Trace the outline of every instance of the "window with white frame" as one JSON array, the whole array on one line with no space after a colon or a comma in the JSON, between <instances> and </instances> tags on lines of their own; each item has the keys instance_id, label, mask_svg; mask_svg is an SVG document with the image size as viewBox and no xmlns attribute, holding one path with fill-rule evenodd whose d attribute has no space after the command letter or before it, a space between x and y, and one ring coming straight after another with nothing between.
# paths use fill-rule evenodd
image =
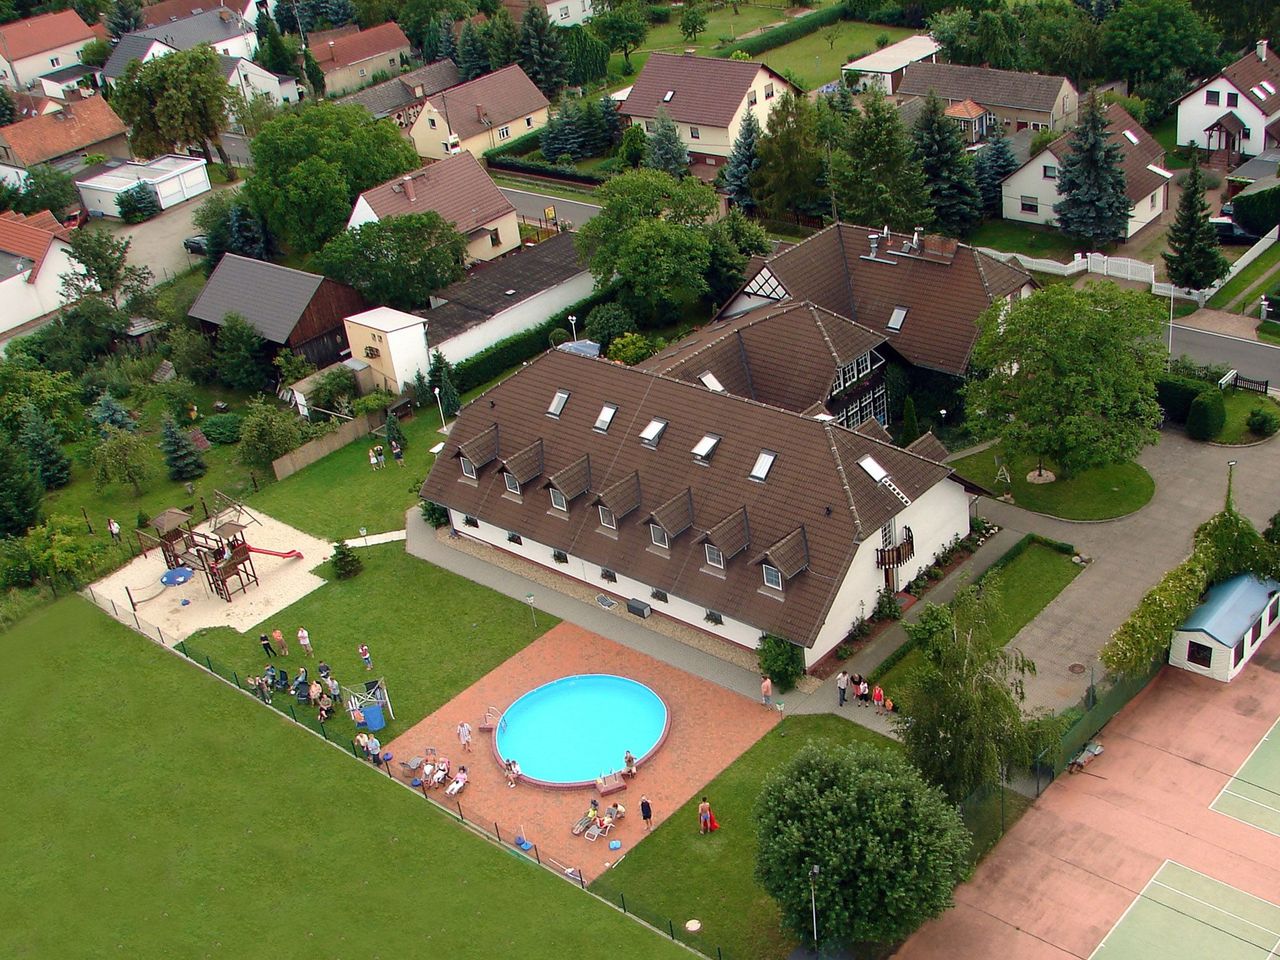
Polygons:
<instances>
[{"instance_id":1,"label":"window with white frame","mask_svg":"<svg viewBox=\"0 0 1280 960\"><path fill-rule=\"evenodd\" d=\"M1149 199L1149 205L1150 209L1154 210L1157 205L1157 196L1154 192Z\"/></svg>"},{"instance_id":2,"label":"window with white frame","mask_svg":"<svg viewBox=\"0 0 1280 960\"><path fill-rule=\"evenodd\" d=\"M695 140L700 139L700 132L699 128L694 126L690 126L690 138Z\"/></svg>"},{"instance_id":3,"label":"window with white frame","mask_svg":"<svg viewBox=\"0 0 1280 960\"><path fill-rule=\"evenodd\" d=\"M640 438L643 444L650 447L656 447L667 425L667 421L657 418L653 418L647 425L641 433Z\"/></svg>"},{"instance_id":4,"label":"window with white frame","mask_svg":"<svg viewBox=\"0 0 1280 960\"><path fill-rule=\"evenodd\" d=\"M554 487L548 489L553 509L561 511L567 511L567 501L562 492Z\"/></svg>"},{"instance_id":5,"label":"window with white frame","mask_svg":"<svg viewBox=\"0 0 1280 960\"><path fill-rule=\"evenodd\" d=\"M476 517L469 515L464 515L463 524L468 527L475 528L479 528L479 522Z\"/></svg>"},{"instance_id":6,"label":"window with white frame","mask_svg":"<svg viewBox=\"0 0 1280 960\"><path fill-rule=\"evenodd\" d=\"M361 78L362 77L366 76L366 72L365 68L361 68L358 70L358 74Z\"/></svg>"},{"instance_id":7,"label":"window with white frame","mask_svg":"<svg viewBox=\"0 0 1280 960\"><path fill-rule=\"evenodd\" d=\"M617 530L615 514L607 506L600 505L598 508L599 517L601 526L611 530Z\"/></svg>"},{"instance_id":8,"label":"window with white frame","mask_svg":"<svg viewBox=\"0 0 1280 960\"><path fill-rule=\"evenodd\" d=\"M51 66L55 68L59 67L61 63L60 57L51 57L50 62Z\"/></svg>"},{"instance_id":9,"label":"window with white frame","mask_svg":"<svg viewBox=\"0 0 1280 960\"><path fill-rule=\"evenodd\" d=\"M871 353L867 353L858 357L856 361L856 375L860 378L870 373L872 365Z\"/></svg>"},{"instance_id":10,"label":"window with white frame","mask_svg":"<svg viewBox=\"0 0 1280 960\"><path fill-rule=\"evenodd\" d=\"M501 126L498 131L498 140L504 140L510 138L510 130L509 126Z\"/></svg>"},{"instance_id":11,"label":"window with white frame","mask_svg":"<svg viewBox=\"0 0 1280 960\"><path fill-rule=\"evenodd\" d=\"M601 568L600 575L602 580L612 583L617 583L617 573L608 568Z\"/></svg>"},{"instance_id":12,"label":"window with white frame","mask_svg":"<svg viewBox=\"0 0 1280 960\"><path fill-rule=\"evenodd\" d=\"M654 523L649 525L650 527L651 540L654 546L665 548L669 548L669 539L667 533L659 524Z\"/></svg>"},{"instance_id":13,"label":"window with white frame","mask_svg":"<svg viewBox=\"0 0 1280 960\"><path fill-rule=\"evenodd\" d=\"M527 128L531 128L533 125L533 119L531 116L525 118L525 123Z\"/></svg>"},{"instance_id":14,"label":"window with white frame","mask_svg":"<svg viewBox=\"0 0 1280 960\"><path fill-rule=\"evenodd\" d=\"M749 106L753 106L757 104L757 92L753 90L748 92L747 101Z\"/></svg>"},{"instance_id":15,"label":"window with white frame","mask_svg":"<svg viewBox=\"0 0 1280 960\"><path fill-rule=\"evenodd\" d=\"M568 20L570 16L570 9L569 5L564 5L560 7L559 14L559 18L562 20Z\"/></svg>"},{"instance_id":16,"label":"window with white frame","mask_svg":"<svg viewBox=\"0 0 1280 960\"><path fill-rule=\"evenodd\" d=\"M764 88L764 96L766 100L772 99L775 95L774 90L774 85L771 83L767 83Z\"/></svg>"},{"instance_id":17,"label":"window with white frame","mask_svg":"<svg viewBox=\"0 0 1280 960\"><path fill-rule=\"evenodd\" d=\"M783 578L780 570L768 564L763 564L762 567L764 584L771 589L781 591L783 588Z\"/></svg>"},{"instance_id":18,"label":"window with white frame","mask_svg":"<svg viewBox=\"0 0 1280 960\"><path fill-rule=\"evenodd\" d=\"M428 125L430 129L436 129L437 125L437 120L433 117L428 117Z\"/></svg>"},{"instance_id":19,"label":"window with white frame","mask_svg":"<svg viewBox=\"0 0 1280 960\"><path fill-rule=\"evenodd\" d=\"M507 491L515 495L519 495L521 491L520 484L517 478L509 472L505 471L503 473L504 481Z\"/></svg>"},{"instance_id":20,"label":"window with white frame","mask_svg":"<svg viewBox=\"0 0 1280 960\"><path fill-rule=\"evenodd\" d=\"M1058 173L1057 166L1053 164L1044 164L1042 167L1043 178L1049 180L1056 180Z\"/></svg>"},{"instance_id":21,"label":"window with white frame","mask_svg":"<svg viewBox=\"0 0 1280 960\"><path fill-rule=\"evenodd\" d=\"M724 556L721 550L713 544L707 543L704 547L706 562L708 566L718 569L724 569Z\"/></svg>"},{"instance_id":22,"label":"window with white frame","mask_svg":"<svg viewBox=\"0 0 1280 960\"><path fill-rule=\"evenodd\" d=\"M1020 196L1020 210L1027 213L1038 214L1039 210L1038 198L1031 196Z\"/></svg>"},{"instance_id":23,"label":"window with white frame","mask_svg":"<svg viewBox=\"0 0 1280 960\"><path fill-rule=\"evenodd\" d=\"M460 457L459 459L463 475L470 479L476 479L477 474L476 469L472 461L465 457Z\"/></svg>"}]
</instances>

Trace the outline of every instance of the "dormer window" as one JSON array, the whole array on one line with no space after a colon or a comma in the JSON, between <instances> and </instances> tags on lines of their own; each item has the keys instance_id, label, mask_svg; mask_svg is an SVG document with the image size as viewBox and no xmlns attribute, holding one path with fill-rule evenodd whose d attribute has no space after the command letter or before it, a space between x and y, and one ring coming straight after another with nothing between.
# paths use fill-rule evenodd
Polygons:
<instances>
[{"instance_id":1,"label":"dormer window","mask_svg":"<svg viewBox=\"0 0 1280 960\"><path fill-rule=\"evenodd\" d=\"M762 564L763 578L765 586L773 590L782 591L783 587L783 577L781 571L775 567L767 564Z\"/></svg>"},{"instance_id":2,"label":"dormer window","mask_svg":"<svg viewBox=\"0 0 1280 960\"><path fill-rule=\"evenodd\" d=\"M475 466L471 460L465 457L459 457L462 474L469 479L476 479L477 475Z\"/></svg>"},{"instance_id":3,"label":"dormer window","mask_svg":"<svg viewBox=\"0 0 1280 960\"><path fill-rule=\"evenodd\" d=\"M659 524L649 524L650 530L652 544L661 548L669 548L669 539L665 530Z\"/></svg>"},{"instance_id":4,"label":"dormer window","mask_svg":"<svg viewBox=\"0 0 1280 960\"><path fill-rule=\"evenodd\" d=\"M709 462L721 438L712 434L707 434L699 441L691 451L695 461L705 464Z\"/></svg>"},{"instance_id":5,"label":"dormer window","mask_svg":"<svg viewBox=\"0 0 1280 960\"><path fill-rule=\"evenodd\" d=\"M600 505L598 509L601 526L611 530L617 530L614 512L607 507Z\"/></svg>"},{"instance_id":6,"label":"dormer window","mask_svg":"<svg viewBox=\"0 0 1280 960\"><path fill-rule=\"evenodd\" d=\"M656 418L651 420L641 433L640 436L641 441L647 446L656 447L667 425L667 421Z\"/></svg>"},{"instance_id":7,"label":"dormer window","mask_svg":"<svg viewBox=\"0 0 1280 960\"><path fill-rule=\"evenodd\" d=\"M594 430L602 433L606 433L618 409L615 405L604 403L593 426Z\"/></svg>"},{"instance_id":8,"label":"dormer window","mask_svg":"<svg viewBox=\"0 0 1280 960\"><path fill-rule=\"evenodd\" d=\"M717 547L707 542L704 546L706 561L707 565L714 568L723 570L725 565L723 552Z\"/></svg>"},{"instance_id":9,"label":"dormer window","mask_svg":"<svg viewBox=\"0 0 1280 960\"><path fill-rule=\"evenodd\" d=\"M504 481L507 491L514 495L520 495L521 489L518 479L510 472L504 471L503 474Z\"/></svg>"},{"instance_id":10,"label":"dormer window","mask_svg":"<svg viewBox=\"0 0 1280 960\"><path fill-rule=\"evenodd\" d=\"M549 491L552 507L559 511L567 511L567 502L563 493L552 486Z\"/></svg>"},{"instance_id":11,"label":"dormer window","mask_svg":"<svg viewBox=\"0 0 1280 960\"><path fill-rule=\"evenodd\" d=\"M554 418L559 418L570 396L570 391L562 389L557 390L547 410L547 416Z\"/></svg>"}]
</instances>

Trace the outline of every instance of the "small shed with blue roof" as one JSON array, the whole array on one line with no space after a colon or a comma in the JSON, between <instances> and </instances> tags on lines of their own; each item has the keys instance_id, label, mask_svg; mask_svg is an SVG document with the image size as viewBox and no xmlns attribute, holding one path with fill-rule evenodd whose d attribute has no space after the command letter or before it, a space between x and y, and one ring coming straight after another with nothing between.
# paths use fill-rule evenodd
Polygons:
<instances>
[{"instance_id":1,"label":"small shed with blue roof","mask_svg":"<svg viewBox=\"0 0 1280 960\"><path fill-rule=\"evenodd\" d=\"M1211 586L1202 602L1173 635L1169 656L1169 664L1224 682L1230 681L1239 673L1280 619L1280 583L1245 573Z\"/></svg>"}]
</instances>

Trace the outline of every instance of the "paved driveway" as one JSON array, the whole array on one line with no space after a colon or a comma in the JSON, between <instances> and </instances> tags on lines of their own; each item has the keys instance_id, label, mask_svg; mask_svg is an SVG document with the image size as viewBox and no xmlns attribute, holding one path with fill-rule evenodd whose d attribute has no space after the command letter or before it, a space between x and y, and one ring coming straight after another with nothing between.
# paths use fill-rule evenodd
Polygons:
<instances>
[{"instance_id":1,"label":"paved driveway","mask_svg":"<svg viewBox=\"0 0 1280 960\"><path fill-rule=\"evenodd\" d=\"M157 284L193 267L203 259L188 254L181 244L184 239L199 232L194 226L193 218L207 194L170 208L154 218L141 224L129 225L117 220L105 220L106 228L113 233L130 240L129 262L134 265L150 267ZM213 191L227 189L229 185L214 185Z\"/></svg>"}]
</instances>

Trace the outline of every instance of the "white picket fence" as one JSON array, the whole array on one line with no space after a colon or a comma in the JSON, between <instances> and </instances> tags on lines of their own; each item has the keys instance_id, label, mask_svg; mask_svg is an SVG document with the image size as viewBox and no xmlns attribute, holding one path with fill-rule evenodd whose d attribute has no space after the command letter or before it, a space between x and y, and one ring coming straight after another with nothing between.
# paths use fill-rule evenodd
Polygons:
<instances>
[{"instance_id":1,"label":"white picket fence","mask_svg":"<svg viewBox=\"0 0 1280 960\"><path fill-rule=\"evenodd\" d=\"M1217 291L1280 239L1280 227L1276 227L1266 234L1235 262L1226 276L1216 284L1206 290L1191 290L1156 280L1155 268L1152 264L1130 258L1109 256L1101 253L1077 254L1071 262L1065 263L981 247L977 248L1003 262L1016 261L1028 270L1059 276L1074 276L1085 273L1104 277L1134 281L1146 284L1154 295L1192 301L1202 307Z\"/></svg>"}]
</instances>

